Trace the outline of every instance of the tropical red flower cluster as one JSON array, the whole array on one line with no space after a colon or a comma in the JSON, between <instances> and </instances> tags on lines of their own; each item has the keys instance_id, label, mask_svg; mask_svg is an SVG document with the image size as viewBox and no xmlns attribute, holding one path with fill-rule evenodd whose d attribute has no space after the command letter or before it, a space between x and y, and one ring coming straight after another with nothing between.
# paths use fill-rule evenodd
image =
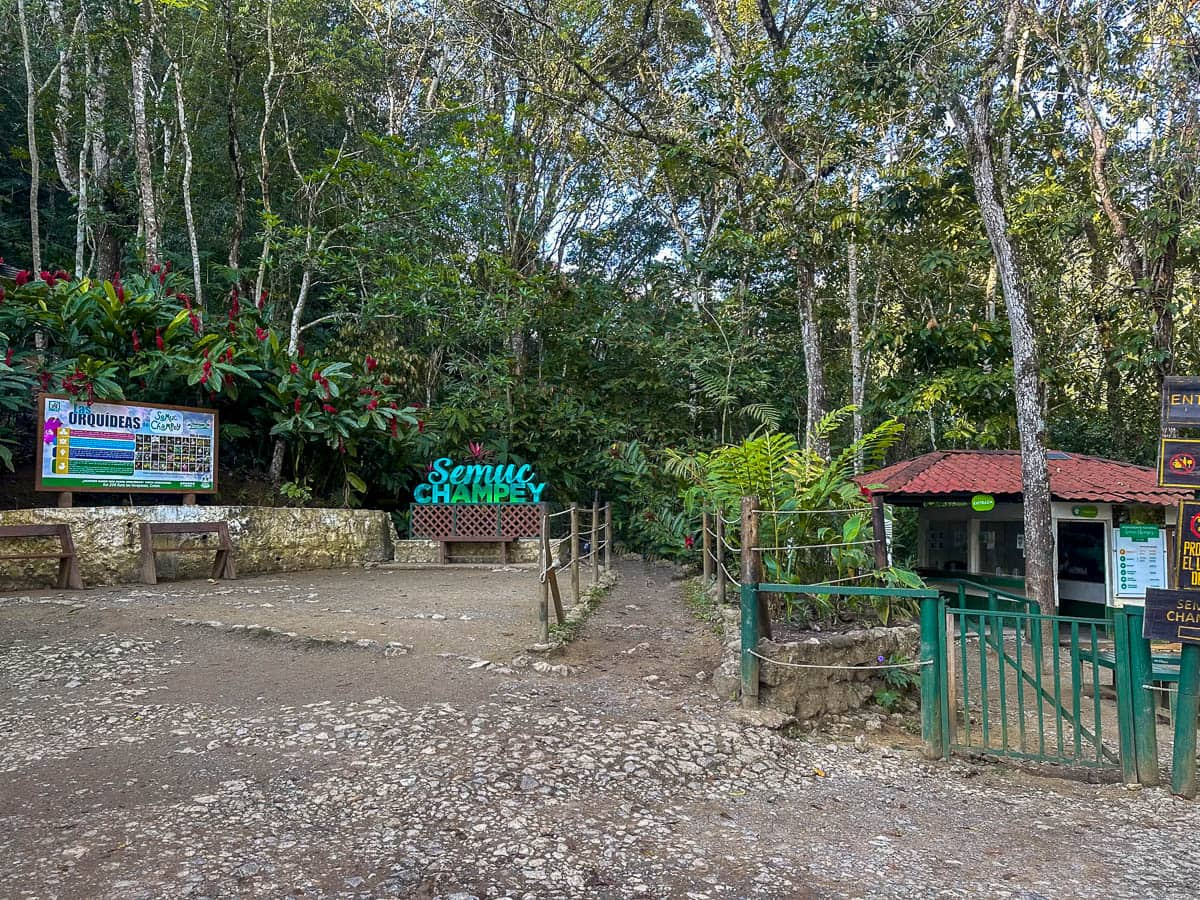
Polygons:
<instances>
[{"instance_id":1,"label":"tropical red flower cluster","mask_svg":"<svg viewBox=\"0 0 1200 900\"><path fill-rule=\"evenodd\" d=\"M261 342L266 340L268 336L268 332L261 327L256 325L255 334L257 339Z\"/></svg>"},{"instance_id":2,"label":"tropical red flower cluster","mask_svg":"<svg viewBox=\"0 0 1200 900\"><path fill-rule=\"evenodd\" d=\"M322 406L324 412L331 415L336 413L337 411L335 407L327 403Z\"/></svg>"},{"instance_id":3,"label":"tropical red flower cluster","mask_svg":"<svg viewBox=\"0 0 1200 900\"><path fill-rule=\"evenodd\" d=\"M12 362L14 354L14 348L10 346L7 350L5 357L5 365L10 366Z\"/></svg>"},{"instance_id":4,"label":"tropical red flower cluster","mask_svg":"<svg viewBox=\"0 0 1200 900\"><path fill-rule=\"evenodd\" d=\"M292 362L289 367L290 374L294 375L298 374L299 370L298 363Z\"/></svg>"},{"instance_id":5,"label":"tropical red flower cluster","mask_svg":"<svg viewBox=\"0 0 1200 900\"><path fill-rule=\"evenodd\" d=\"M294 412L298 415L301 411L301 400L299 396L294 399Z\"/></svg>"},{"instance_id":6,"label":"tropical red flower cluster","mask_svg":"<svg viewBox=\"0 0 1200 900\"><path fill-rule=\"evenodd\" d=\"M30 272L27 270L20 270L14 278L14 282L17 287L21 287L29 283L30 277Z\"/></svg>"},{"instance_id":7,"label":"tropical red flower cluster","mask_svg":"<svg viewBox=\"0 0 1200 900\"><path fill-rule=\"evenodd\" d=\"M161 352L164 348L164 341L161 334L161 329L156 328L155 333L155 340L156 348Z\"/></svg>"},{"instance_id":8,"label":"tropical red flower cluster","mask_svg":"<svg viewBox=\"0 0 1200 900\"><path fill-rule=\"evenodd\" d=\"M372 372L378 367L378 361L368 354L365 358L365 364L367 372Z\"/></svg>"},{"instance_id":9,"label":"tropical red flower cluster","mask_svg":"<svg viewBox=\"0 0 1200 900\"><path fill-rule=\"evenodd\" d=\"M139 337L137 329L133 329L131 334L132 340L132 347L134 353L140 352L140 346Z\"/></svg>"},{"instance_id":10,"label":"tropical red flower cluster","mask_svg":"<svg viewBox=\"0 0 1200 900\"><path fill-rule=\"evenodd\" d=\"M42 270L39 275L40 279L47 284L48 287L53 288L57 284L57 279L55 275L47 270Z\"/></svg>"}]
</instances>

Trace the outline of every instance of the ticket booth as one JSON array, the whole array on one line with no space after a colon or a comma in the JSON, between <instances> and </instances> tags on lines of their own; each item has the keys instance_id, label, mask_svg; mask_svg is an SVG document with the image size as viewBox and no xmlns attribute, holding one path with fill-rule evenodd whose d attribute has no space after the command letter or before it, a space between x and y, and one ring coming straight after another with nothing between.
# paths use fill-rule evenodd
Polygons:
<instances>
[{"instance_id":1,"label":"ticket booth","mask_svg":"<svg viewBox=\"0 0 1200 900\"><path fill-rule=\"evenodd\" d=\"M1055 452L1048 453L1057 575L1057 606L1063 615L1102 616L1105 607L1144 596L1145 586L1167 586L1167 555L1178 499L1189 492L1159 487L1154 469L1084 455ZM859 481L876 502L918 508L916 551L918 569L929 582L956 589L959 583L967 584L969 595L993 587L1025 595L1025 553L1020 458L1018 451L951 451L937 451L859 477Z\"/></svg>"}]
</instances>

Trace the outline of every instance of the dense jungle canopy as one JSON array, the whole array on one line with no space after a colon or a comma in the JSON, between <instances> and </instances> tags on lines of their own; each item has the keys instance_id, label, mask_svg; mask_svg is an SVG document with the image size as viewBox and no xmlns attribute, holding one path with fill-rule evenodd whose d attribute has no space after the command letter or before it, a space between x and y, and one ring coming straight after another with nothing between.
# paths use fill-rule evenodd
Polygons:
<instances>
[{"instance_id":1,"label":"dense jungle canopy","mask_svg":"<svg viewBox=\"0 0 1200 900\"><path fill-rule=\"evenodd\" d=\"M894 456L937 447L1024 447L1045 420L1045 445L1143 462L1153 458L1160 378L1200 369L1197 166L1200 131L1200 13L1188 0L867 0L682 0L139 0L0 0L7 51L0 63L0 253L8 299L0 304L0 447L18 473L32 451L31 393L43 388L217 406L223 411L225 469L287 486L290 496L402 505L431 457L469 453L536 463L562 501L604 492L649 515L662 450L711 447L774 429L824 447L811 426L827 412L854 403L836 444L895 416L907 426Z\"/></svg>"}]
</instances>

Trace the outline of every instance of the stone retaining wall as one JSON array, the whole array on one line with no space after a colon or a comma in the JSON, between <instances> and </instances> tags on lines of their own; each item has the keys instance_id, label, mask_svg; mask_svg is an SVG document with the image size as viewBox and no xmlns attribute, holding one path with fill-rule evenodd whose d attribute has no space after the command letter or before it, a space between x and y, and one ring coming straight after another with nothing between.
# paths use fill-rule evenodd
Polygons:
<instances>
[{"instance_id":1,"label":"stone retaining wall","mask_svg":"<svg viewBox=\"0 0 1200 900\"><path fill-rule=\"evenodd\" d=\"M448 555L450 562L483 563L499 564L499 544L490 542L449 542ZM438 542L424 539L404 539L395 542L395 561L399 563L418 564L436 564L438 559ZM509 563L535 563L539 560L538 540L533 538L516 540L509 545ZM552 541L552 547L557 547L561 541Z\"/></svg>"},{"instance_id":2,"label":"stone retaining wall","mask_svg":"<svg viewBox=\"0 0 1200 900\"><path fill-rule=\"evenodd\" d=\"M798 669L772 664L764 660L760 667L759 703L762 707L778 710L801 721L852 711L868 704L877 689L885 686L881 670L823 669ZM785 663L830 666L865 666L878 664L878 657L905 656L912 660L918 658L920 631L919 624L888 627L875 627L839 633L810 633L795 642L761 641L758 650L761 655ZM722 699L736 701L740 696L740 611L736 605L730 604L721 610L724 651L721 664L713 675L714 689Z\"/></svg>"},{"instance_id":3,"label":"stone retaining wall","mask_svg":"<svg viewBox=\"0 0 1200 900\"><path fill-rule=\"evenodd\" d=\"M85 586L137 583L139 579L140 523L227 521L236 551L236 564L239 575L360 565L392 560L397 537L388 514L381 511L365 510L231 506L177 506L47 508L0 511L0 524L70 524ZM56 562L52 560L0 562L0 589L9 590L53 585ZM208 577L213 556L198 553L158 554L159 575L165 578ZM17 552L22 543L5 539L0 553ZM202 539L164 536L158 540L194 543Z\"/></svg>"}]
</instances>

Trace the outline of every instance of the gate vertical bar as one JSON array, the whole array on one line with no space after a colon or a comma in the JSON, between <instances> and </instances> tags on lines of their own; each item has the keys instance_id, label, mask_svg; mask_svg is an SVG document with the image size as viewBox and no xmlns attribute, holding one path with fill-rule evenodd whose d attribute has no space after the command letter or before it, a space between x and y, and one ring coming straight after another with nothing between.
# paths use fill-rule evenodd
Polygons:
<instances>
[{"instance_id":1,"label":"gate vertical bar","mask_svg":"<svg viewBox=\"0 0 1200 900\"><path fill-rule=\"evenodd\" d=\"M581 600L579 563L580 547L580 533L578 507L577 503L572 503L570 508L571 550L571 579L574 603L578 604Z\"/></svg>"},{"instance_id":2,"label":"gate vertical bar","mask_svg":"<svg viewBox=\"0 0 1200 900\"><path fill-rule=\"evenodd\" d=\"M592 568L591 583L594 585L599 582L599 569L600 557L598 544L599 542L599 503L598 496L594 498L592 510L591 531L591 560Z\"/></svg>"},{"instance_id":3,"label":"gate vertical bar","mask_svg":"<svg viewBox=\"0 0 1200 900\"><path fill-rule=\"evenodd\" d=\"M940 691L941 699L940 709L942 729L941 759L949 759L951 751L951 732L956 729L955 721L951 716L951 710L955 695L954 667L955 653L952 636L952 616L946 609L944 598L939 595L938 610L939 633L938 638L940 657L944 661L946 682L945 689Z\"/></svg>"},{"instance_id":4,"label":"gate vertical bar","mask_svg":"<svg viewBox=\"0 0 1200 900\"><path fill-rule=\"evenodd\" d=\"M1175 715L1175 726L1172 765L1172 793L1190 799L1195 797L1197 792L1196 755L1197 717L1200 706L1198 691L1200 687L1200 645L1184 643L1181 648L1180 663L1180 676Z\"/></svg>"},{"instance_id":5,"label":"gate vertical bar","mask_svg":"<svg viewBox=\"0 0 1200 900\"><path fill-rule=\"evenodd\" d=\"M1128 784L1137 784L1139 768L1134 740L1133 703L1132 697L1133 689L1132 668L1129 645L1129 631L1127 617L1124 608L1117 608L1113 614L1113 631L1115 656L1114 677L1117 695L1117 705L1118 737L1123 781ZM1093 701L1099 708L1099 685L1094 679L1094 694Z\"/></svg>"},{"instance_id":6,"label":"gate vertical bar","mask_svg":"<svg viewBox=\"0 0 1200 900\"><path fill-rule=\"evenodd\" d=\"M758 657L752 652L756 650L763 631L759 593L759 583L761 579L761 560L757 549L759 524L757 508L759 498L751 496L742 499L741 552L741 594L742 705L757 708L759 696L759 682L760 666Z\"/></svg>"},{"instance_id":7,"label":"gate vertical bar","mask_svg":"<svg viewBox=\"0 0 1200 900\"><path fill-rule=\"evenodd\" d=\"M1152 786L1160 784L1157 741L1157 726L1154 695L1151 689L1153 674L1152 661L1149 641L1142 636L1144 616L1144 608L1130 606L1125 608L1126 620L1128 625L1129 655L1131 666L1134 742L1136 755L1138 781L1143 785Z\"/></svg>"},{"instance_id":8,"label":"gate vertical bar","mask_svg":"<svg viewBox=\"0 0 1200 900\"><path fill-rule=\"evenodd\" d=\"M941 758L943 754L943 732L941 686L944 682L944 658L939 645L939 638L941 611L937 598L926 597L920 600L920 610L921 714L923 751L926 758L931 759Z\"/></svg>"}]
</instances>

